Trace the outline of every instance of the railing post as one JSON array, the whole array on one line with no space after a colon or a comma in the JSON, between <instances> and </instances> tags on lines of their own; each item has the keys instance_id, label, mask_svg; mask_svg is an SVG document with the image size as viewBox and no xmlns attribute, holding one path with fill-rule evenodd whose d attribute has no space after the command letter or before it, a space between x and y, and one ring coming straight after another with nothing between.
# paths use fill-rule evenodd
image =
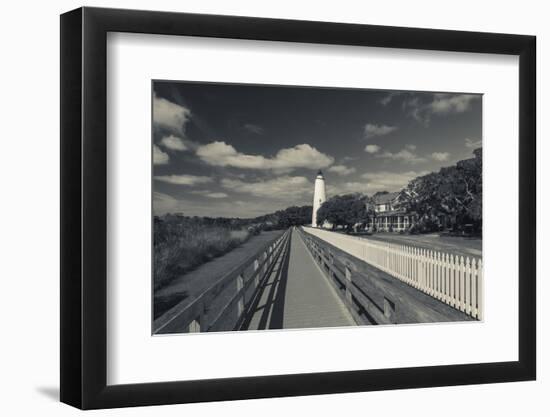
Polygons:
<instances>
[{"instance_id":1,"label":"railing post","mask_svg":"<svg viewBox=\"0 0 550 417\"><path fill-rule=\"evenodd\" d=\"M190 333L196 333L200 332L201 327L200 324L199 319L195 319L189 324L188 331Z\"/></svg>"},{"instance_id":2,"label":"railing post","mask_svg":"<svg viewBox=\"0 0 550 417\"><path fill-rule=\"evenodd\" d=\"M389 321L391 323L395 322L395 303L394 303L385 297L384 298L384 315Z\"/></svg>"},{"instance_id":3,"label":"railing post","mask_svg":"<svg viewBox=\"0 0 550 417\"><path fill-rule=\"evenodd\" d=\"M253 268L254 272L254 282L255 288L258 288L259 284L259 275L258 271L259 267L259 262L257 258L256 260L254 260Z\"/></svg>"},{"instance_id":4,"label":"railing post","mask_svg":"<svg viewBox=\"0 0 550 417\"><path fill-rule=\"evenodd\" d=\"M204 332L208 331L210 326L209 319L210 319L206 305L204 305L203 311L199 318L199 328Z\"/></svg>"},{"instance_id":5,"label":"railing post","mask_svg":"<svg viewBox=\"0 0 550 417\"><path fill-rule=\"evenodd\" d=\"M240 295L237 306L238 315L238 319L239 321L244 312L244 292ZM242 274L240 274L237 278L237 292L239 292L243 290L244 286L244 278Z\"/></svg>"},{"instance_id":6,"label":"railing post","mask_svg":"<svg viewBox=\"0 0 550 417\"><path fill-rule=\"evenodd\" d=\"M264 251L262 256L263 258L264 263L263 272L264 276L266 274L268 269L269 265L267 261L268 257L268 252L266 251L268 250Z\"/></svg>"},{"instance_id":7,"label":"railing post","mask_svg":"<svg viewBox=\"0 0 550 417\"><path fill-rule=\"evenodd\" d=\"M334 277L334 253L329 249L328 253L329 263L328 267L329 271L329 276L332 280Z\"/></svg>"},{"instance_id":8,"label":"railing post","mask_svg":"<svg viewBox=\"0 0 550 417\"><path fill-rule=\"evenodd\" d=\"M385 255L384 268L385 271L388 271L388 263L389 254L388 245L386 245Z\"/></svg>"},{"instance_id":9,"label":"railing post","mask_svg":"<svg viewBox=\"0 0 550 417\"><path fill-rule=\"evenodd\" d=\"M350 307L353 303L351 290L352 280L352 274L350 269L348 265L346 265L345 268L345 296L346 300Z\"/></svg>"}]
</instances>

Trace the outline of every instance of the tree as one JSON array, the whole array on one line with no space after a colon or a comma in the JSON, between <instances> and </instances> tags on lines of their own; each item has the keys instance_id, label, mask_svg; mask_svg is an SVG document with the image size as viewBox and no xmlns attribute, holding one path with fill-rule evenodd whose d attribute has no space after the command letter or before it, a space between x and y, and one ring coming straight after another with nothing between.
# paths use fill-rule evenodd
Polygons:
<instances>
[{"instance_id":1,"label":"tree","mask_svg":"<svg viewBox=\"0 0 550 417\"><path fill-rule=\"evenodd\" d=\"M418 216L418 226L424 231L431 231L440 229L444 225L441 220L448 221L454 230L463 230L467 224L471 224L474 231L480 232L482 224L482 155L481 148L474 150L474 157L469 159L460 161L454 166L442 168L438 173L432 173L413 179L399 195L399 206L410 212L416 212Z\"/></svg>"},{"instance_id":2,"label":"tree","mask_svg":"<svg viewBox=\"0 0 550 417\"><path fill-rule=\"evenodd\" d=\"M311 222L312 212L312 206L310 205L298 207L294 206L281 210L251 219L242 219L249 223L253 223L262 225L262 229L268 230L277 229L284 229L293 226L297 226L309 224Z\"/></svg>"},{"instance_id":3,"label":"tree","mask_svg":"<svg viewBox=\"0 0 550 417\"><path fill-rule=\"evenodd\" d=\"M317 212L317 221L319 226L325 222L331 223L333 228L340 226L345 227L348 231L357 223L364 223L368 221L369 210L368 205L368 198L360 194L349 194L345 195L338 195L331 198L323 203Z\"/></svg>"},{"instance_id":4,"label":"tree","mask_svg":"<svg viewBox=\"0 0 550 417\"><path fill-rule=\"evenodd\" d=\"M276 212L275 214L278 218L277 223L278 227L283 228L287 228L291 226L298 226L308 224L310 223L312 215L312 206L305 206L299 207L293 206Z\"/></svg>"}]
</instances>

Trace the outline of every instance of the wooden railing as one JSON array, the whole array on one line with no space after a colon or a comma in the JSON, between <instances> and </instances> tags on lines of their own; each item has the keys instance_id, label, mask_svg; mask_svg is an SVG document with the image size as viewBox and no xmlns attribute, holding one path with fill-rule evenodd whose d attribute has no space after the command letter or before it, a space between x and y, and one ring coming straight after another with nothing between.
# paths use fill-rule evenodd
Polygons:
<instances>
[{"instance_id":1,"label":"wooden railing","mask_svg":"<svg viewBox=\"0 0 550 417\"><path fill-rule=\"evenodd\" d=\"M357 324L394 324L398 322L395 313L396 301L392 296L377 289L366 292L357 282L357 269L353 263L348 260L344 260L334 255L336 254L320 242L320 241L298 229L303 241L310 252L314 260L328 276L330 282L335 288Z\"/></svg>"},{"instance_id":2,"label":"wooden railing","mask_svg":"<svg viewBox=\"0 0 550 417\"><path fill-rule=\"evenodd\" d=\"M221 278L213 285L198 295L191 295L178 304L154 321L153 330L154 334L237 330L245 317L247 308L254 300L261 285L274 264L288 244L291 230L289 229L280 236L263 246L252 256Z\"/></svg>"},{"instance_id":3,"label":"wooden railing","mask_svg":"<svg viewBox=\"0 0 550 417\"><path fill-rule=\"evenodd\" d=\"M483 275L482 260L414 247L383 242L377 242L353 236L349 236L326 230L316 228L304 227L304 231L323 240L353 256L381 270L413 287L474 318L481 320L483 316Z\"/></svg>"}]
</instances>

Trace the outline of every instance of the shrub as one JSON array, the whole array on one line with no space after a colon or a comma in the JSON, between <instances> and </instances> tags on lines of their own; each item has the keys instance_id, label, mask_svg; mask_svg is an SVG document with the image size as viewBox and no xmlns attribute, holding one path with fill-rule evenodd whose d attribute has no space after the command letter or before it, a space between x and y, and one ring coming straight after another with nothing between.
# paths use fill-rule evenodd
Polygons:
<instances>
[{"instance_id":1,"label":"shrub","mask_svg":"<svg viewBox=\"0 0 550 417\"><path fill-rule=\"evenodd\" d=\"M197 219L187 218L180 221L155 221L154 238L154 289L156 290L166 285L175 278L214 258L224 254L243 243L250 237L251 233L245 229L232 230L228 227L204 225Z\"/></svg>"}]
</instances>

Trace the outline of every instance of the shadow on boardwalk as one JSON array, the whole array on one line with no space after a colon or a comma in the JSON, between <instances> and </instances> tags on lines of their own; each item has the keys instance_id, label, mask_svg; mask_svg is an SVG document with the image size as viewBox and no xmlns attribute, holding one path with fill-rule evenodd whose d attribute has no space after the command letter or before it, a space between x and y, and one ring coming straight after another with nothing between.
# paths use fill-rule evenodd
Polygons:
<instances>
[{"instance_id":1,"label":"shadow on boardwalk","mask_svg":"<svg viewBox=\"0 0 550 417\"><path fill-rule=\"evenodd\" d=\"M270 272L270 276L262 285L255 300L252 304L248 312L247 317L242 326L242 330L250 328L253 319L257 319L257 324L253 327L258 330L273 329L283 329L283 323L285 304L285 296L288 279L288 273L292 241L289 242L284 252L273 266Z\"/></svg>"}]
</instances>

